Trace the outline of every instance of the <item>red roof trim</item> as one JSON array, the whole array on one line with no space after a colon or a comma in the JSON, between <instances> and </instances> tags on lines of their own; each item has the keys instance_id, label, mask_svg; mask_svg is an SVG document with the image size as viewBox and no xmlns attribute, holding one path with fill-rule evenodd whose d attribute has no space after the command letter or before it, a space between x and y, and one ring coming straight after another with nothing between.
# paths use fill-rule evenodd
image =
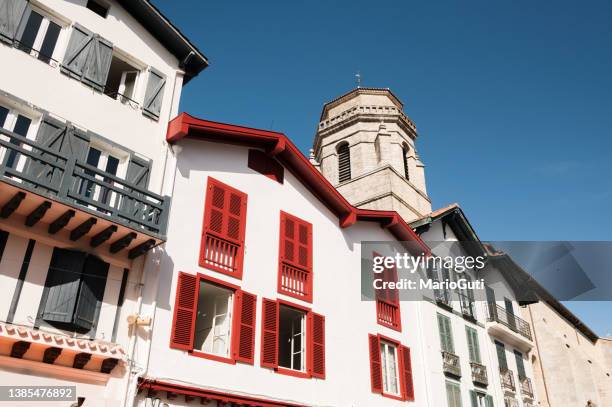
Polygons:
<instances>
[{"instance_id":1,"label":"red roof trim","mask_svg":"<svg viewBox=\"0 0 612 407\"><path fill-rule=\"evenodd\" d=\"M339 217L339 225L343 228L351 226L357 221L376 221L386 228L400 241L411 241L417 244L414 250L429 253L430 249L400 216L396 211L379 211L359 209L352 206L310 162L288 138L282 133L257 129L195 118L186 113L182 113L169 123L167 137L168 143L174 143L186 137L211 141L252 146L263 148L269 154L277 159L307 186L311 192Z\"/></svg>"}]
</instances>

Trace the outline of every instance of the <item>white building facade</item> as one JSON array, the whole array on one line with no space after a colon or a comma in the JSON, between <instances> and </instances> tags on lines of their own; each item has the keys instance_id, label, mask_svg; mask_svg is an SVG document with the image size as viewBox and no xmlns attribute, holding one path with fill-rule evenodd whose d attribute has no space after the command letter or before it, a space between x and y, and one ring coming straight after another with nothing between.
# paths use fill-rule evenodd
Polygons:
<instances>
[{"instance_id":1,"label":"white building facade","mask_svg":"<svg viewBox=\"0 0 612 407\"><path fill-rule=\"evenodd\" d=\"M165 241L170 200L164 174L170 162L165 136L169 119L177 114L182 86L208 65L205 57L148 1L115 1L3 0L0 4L0 58L3 62L0 83L0 286L5 294L0 301L0 381L5 385L76 385L78 406L115 406L124 403L133 353L139 337L148 335L148 329L133 323L127 316L142 313L149 305L142 299L142 286L155 271L161 244Z\"/></svg>"}]
</instances>

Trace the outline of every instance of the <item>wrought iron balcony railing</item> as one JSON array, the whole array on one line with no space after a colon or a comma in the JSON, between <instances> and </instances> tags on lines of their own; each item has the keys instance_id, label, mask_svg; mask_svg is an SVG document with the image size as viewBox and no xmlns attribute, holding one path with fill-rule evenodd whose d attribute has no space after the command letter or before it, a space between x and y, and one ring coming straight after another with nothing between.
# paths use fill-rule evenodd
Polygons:
<instances>
[{"instance_id":1,"label":"wrought iron balcony railing","mask_svg":"<svg viewBox=\"0 0 612 407\"><path fill-rule=\"evenodd\" d=\"M456 355L446 351L442 351L443 365L443 369L444 373L447 373L457 377L461 376L460 358Z\"/></svg>"},{"instance_id":2,"label":"wrought iron balcony railing","mask_svg":"<svg viewBox=\"0 0 612 407\"><path fill-rule=\"evenodd\" d=\"M500 371L501 385L503 389L512 391L512 392L516 391L514 376L512 371L508 369L500 369Z\"/></svg>"},{"instance_id":3,"label":"wrought iron balcony railing","mask_svg":"<svg viewBox=\"0 0 612 407\"><path fill-rule=\"evenodd\" d=\"M529 323L498 305L494 303L488 303L489 313L489 320L497 322L505 326L529 340L532 341L531 329Z\"/></svg>"},{"instance_id":4,"label":"wrought iron balcony railing","mask_svg":"<svg viewBox=\"0 0 612 407\"><path fill-rule=\"evenodd\" d=\"M442 289L435 289L434 291L435 299L438 304L441 304L449 307L452 305L451 302L451 294L450 290Z\"/></svg>"},{"instance_id":5,"label":"wrought iron balcony railing","mask_svg":"<svg viewBox=\"0 0 612 407\"><path fill-rule=\"evenodd\" d=\"M520 384L521 394L530 398L533 398L534 395L533 390L531 379L530 379L526 377L522 377L524 378L519 378Z\"/></svg>"},{"instance_id":6,"label":"wrought iron balcony railing","mask_svg":"<svg viewBox=\"0 0 612 407\"><path fill-rule=\"evenodd\" d=\"M470 318L475 319L474 301L471 297L471 296L465 293L461 292L459 292L459 298L461 306L462 313L465 317L469 317Z\"/></svg>"},{"instance_id":7,"label":"wrought iron balcony railing","mask_svg":"<svg viewBox=\"0 0 612 407\"><path fill-rule=\"evenodd\" d=\"M79 207L86 211L155 236L165 236L170 202L170 197L163 197L134 184L67 155L44 146L40 143L0 128L0 181L9 183L17 187L54 199L72 206Z\"/></svg>"},{"instance_id":8,"label":"wrought iron balcony railing","mask_svg":"<svg viewBox=\"0 0 612 407\"><path fill-rule=\"evenodd\" d=\"M477 383L485 386L488 385L488 380L487 371L485 366L481 364L473 362L471 362L472 382Z\"/></svg>"}]
</instances>

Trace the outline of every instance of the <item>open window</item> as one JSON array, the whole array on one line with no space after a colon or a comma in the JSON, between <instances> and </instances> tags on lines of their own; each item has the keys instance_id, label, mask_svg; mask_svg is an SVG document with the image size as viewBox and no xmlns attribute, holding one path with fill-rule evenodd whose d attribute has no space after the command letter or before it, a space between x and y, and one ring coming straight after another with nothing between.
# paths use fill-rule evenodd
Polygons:
<instances>
[{"instance_id":1,"label":"open window","mask_svg":"<svg viewBox=\"0 0 612 407\"><path fill-rule=\"evenodd\" d=\"M493 407L493 400L492 396L480 391L470 390L471 407Z\"/></svg>"},{"instance_id":2,"label":"open window","mask_svg":"<svg viewBox=\"0 0 612 407\"><path fill-rule=\"evenodd\" d=\"M233 310L234 290L214 284L206 280L201 280L199 290L195 329L194 350L198 350L205 353L230 358L231 342L231 323Z\"/></svg>"},{"instance_id":3,"label":"open window","mask_svg":"<svg viewBox=\"0 0 612 407\"><path fill-rule=\"evenodd\" d=\"M313 312L309 309L280 300L263 299L262 313L262 328L261 363L263 367L273 368L276 372L304 378L315 377L325 379L325 317Z\"/></svg>"},{"instance_id":4,"label":"open window","mask_svg":"<svg viewBox=\"0 0 612 407\"><path fill-rule=\"evenodd\" d=\"M119 100L123 103L131 105L136 108L139 104L135 101L136 97L137 85L140 74L140 69L134 64L129 62L115 51L112 56L107 81L105 87L104 93L110 97Z\"/></svg>"},{"instance_id":5,"label":"open window","mask_svg":"<svg viewBox=\"0 0 612 407\"><path fill-rule=\"evenodd\" d=\"M238 361L253 364L254 360L256 308L256 296L242 290L238 287L214 278L202 275L195 275L181 272L178 277L178 281L174 306L174 316L170 347L187 351L192 355L223 362L234 363Z\"/></svg>"},{"instance_id":6,"label":"open window","mask_svg":"<svg viewBox=\"0 0 612 407\"><path fill-rule=\"evenodd\" d=\"M396 396L400 396L399 370L398 345L381 339L380 344L381 364L383 384L383 391L388 394Z\"/></svg>"},{"instance_id":7,"label":"open window","mask_svg":"<svg viewBox=\"0 0 612 407\"><path fill-rule=\"evenodd\" d=\"M279 367L302 372L306 370L306 324L306 312L281 304L279 308L279 332L278 359Z\"/></svg>"},{"instance_id":8,"label":"open window","mask_svg":"<svg viewBox=\"0 0 612 407\"><path fill-rule=\"evenodd\" d=\"M379 324L401 332L401 324L400 303L399 294L396 289L389 288L389 283L397 283L398 277L396 266L391 267L385 267L381 273L375 273L374 279L382 280L377 284L385 284L375 290L377 317L377 321ZM374 252L372 257L380 257L380 254Z\"/></svg>"}]
</instances>

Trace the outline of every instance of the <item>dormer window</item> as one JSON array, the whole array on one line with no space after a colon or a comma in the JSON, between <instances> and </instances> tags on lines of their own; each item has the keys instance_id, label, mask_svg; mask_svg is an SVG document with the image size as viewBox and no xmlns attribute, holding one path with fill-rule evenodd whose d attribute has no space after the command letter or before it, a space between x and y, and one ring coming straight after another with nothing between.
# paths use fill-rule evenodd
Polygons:
<instances>
[{"instance_id":1,"label":"dormer window","mask_svg":"<svg viewBox=\"0 0 612 407\"><path fill-rule=\"evenodd\" d=\"M92 11L97 14L103 18L106 18L108 14L109 6L109 5L103 3L95 0L88 0L86 6L86 8Z\"/></svg>"}]
</instances>

